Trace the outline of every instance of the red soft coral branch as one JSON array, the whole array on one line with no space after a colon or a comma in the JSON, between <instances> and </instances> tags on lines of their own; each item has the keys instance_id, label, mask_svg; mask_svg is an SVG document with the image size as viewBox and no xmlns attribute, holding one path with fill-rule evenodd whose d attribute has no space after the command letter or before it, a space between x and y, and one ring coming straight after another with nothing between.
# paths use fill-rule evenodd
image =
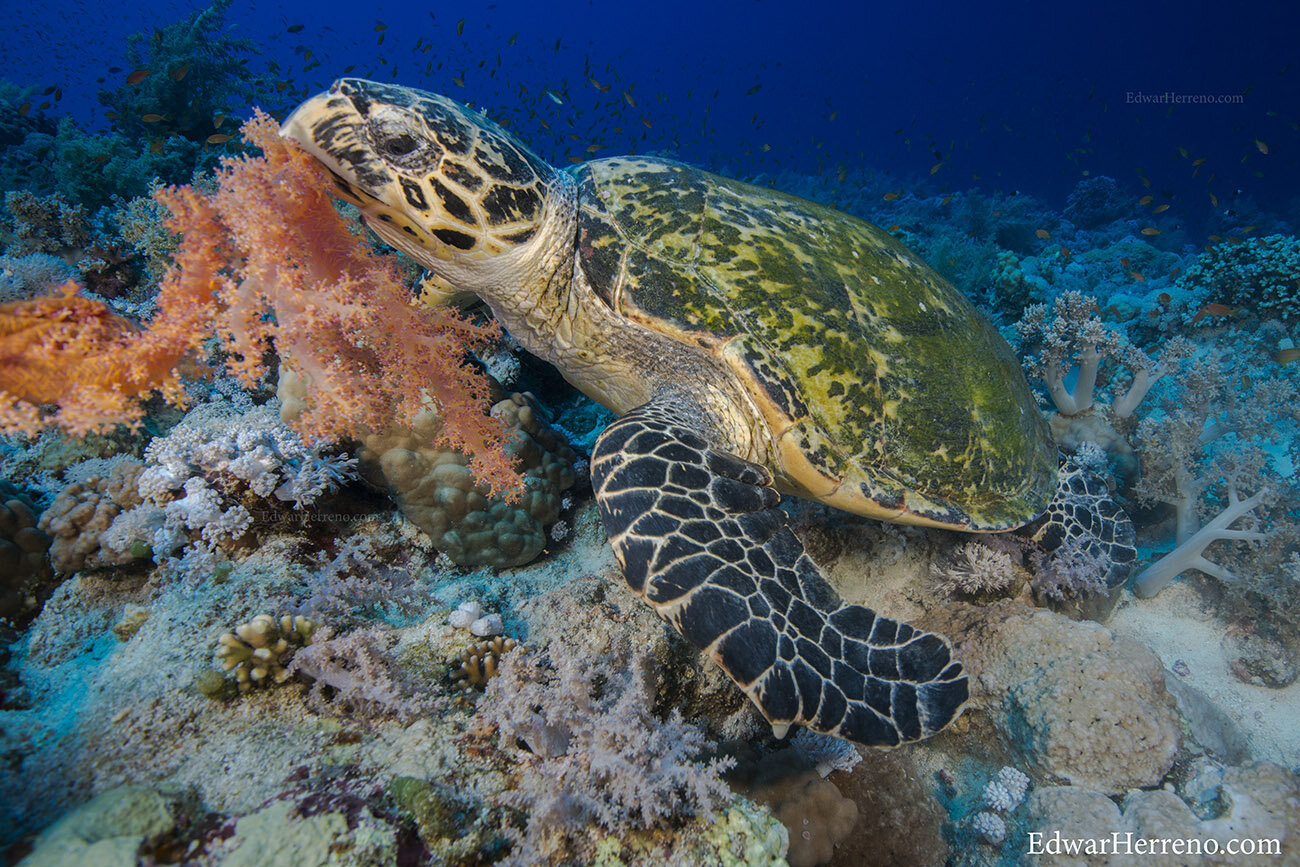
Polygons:
<instances>
[{"instance_id":1,"label":"red soft coral branch","mask_svg":"<svg viewBox=\"0 0 1300 867\"><path fill-rule=\"evenodd\" d=\"M160 287L157 314L145 331L132 333L101 304L71 295L39 309L16 311L45 323L39 328L6 326L6 311L0 309L0 354L0 418L0 430L30 432L51 421L79 434L140 418L138 399L157 389L175 401L181 396L175 366L206 337L215 333L229 352L229 370L250 386L266 373L266 354L271 348L308 388L309 402L294 426L307 437L338 438L407 422L432 405L444 419L439 443L473 454L477 480L498 492L522 490L522 481L505 452L506 429L487 414L489 383L465 358L467 351L499 335L495 327L474 324L449 308L415 309L391 259L375 254L347 228L332 206L329 175L305 152L279 136L276 121L258 110L242 132L264 155L228 160L217 173L218 192L207 196L188 186L159 191L158 198L170 211L166 226L183 236L173 264ZM9 358L43 358L47 385L66 369L93 371L66 380L66 387L26 388ZM89 330L70 342L65 318L113 323L115 336ZM58 415L41 415L34 404L58 404ZM61 340L71 349L50 349Z\"/></svg>"}]
</instances>

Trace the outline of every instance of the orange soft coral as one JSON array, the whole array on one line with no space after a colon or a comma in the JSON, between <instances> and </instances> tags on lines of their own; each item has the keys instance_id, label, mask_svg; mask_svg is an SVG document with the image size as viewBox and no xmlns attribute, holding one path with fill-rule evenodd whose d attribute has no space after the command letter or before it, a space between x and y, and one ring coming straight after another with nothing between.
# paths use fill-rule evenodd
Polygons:
<instances>
[{"instance_id":1,"label":"orange soft coral","mask_svg":"<svg viewBox=\"0 0 1300 867\"><path fill-rule=\"evenodd\" d=\"M33 434L47 424L55 424L77 434L101 431L121 421L134 422L136 399L157 389L172 393L179 387L173 370L189 347L188 343L157 342L149 353L132 351L141 344L139 329L97 301L76 294L77 287L70 282L58 295L0 305L0 430ZM53 415L44 415L36 408L41 404L58 405Z\"/></svg>"},{"instance_id":2,"label":"orange soft coral","mask_svg":"<svg viewBox=\"0 0 1300 867\"><path fill-rule=\"evenodd\" d=\"M263 156L229 160L217 173L218 191L209 197L189 187L164 189L157 197L172 212L166 226L183 237L173 265L160 287L157 314L146 331L100 339L92 329L75 344L76 352L64 354L50 338L13 338L14 358L33 352L48 366L45 377L95 358L94 375L67 380L74 390L33 391L12 387L0 355L0 430L30 432L50 420L78 433L139 419L138 399L156 388L173 398L179 394L173 368L187 351L214 332L230 353L230 370L250 386L266 371L264 356L271 348L309 388L310 404L294 426L311 438L350 436L404 422L433 407L444 417L442 444L473 454L475 476L497 492L522 486L504 450L505 430L485 413L490 389L484 377L465 361L466 350L497 335L495 327L475 325L449 309L414 309L390 259L376 255L347 230L327 194L330 178L310 156L279 136L276 122L260 111L242 127L245 140L263 150ZM65 341L75 329L61 312L49 326ZM94 321L86 299L78 299L76 321ZM55 403L61 408L56 416L42 417L37 403ZM103 344L116 360L110 368L93 350ZM52 314L43 309L35 314L39 320ZM43 327L13 334L39 334Z\"/></svg>"}]
</instances>

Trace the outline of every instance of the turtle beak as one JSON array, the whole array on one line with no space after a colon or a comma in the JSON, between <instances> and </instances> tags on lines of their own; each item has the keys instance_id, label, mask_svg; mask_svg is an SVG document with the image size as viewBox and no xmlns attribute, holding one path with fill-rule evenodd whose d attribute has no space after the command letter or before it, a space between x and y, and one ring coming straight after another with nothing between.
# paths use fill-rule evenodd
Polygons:
<instances>
[{"instance_id":1,"label":"turtle beak","mask_svg":"<svg viewBox=\"0 0 1300 867\"><path fill-rule=\"evenodd\" d=\"M329 92L318 94L299 105L281 124L280 135L296 142L316 156L320 156L320 147L313 130L323 118L338 115L342 106L338 104L336 95L337 81Z\"/></svg>"},{"instance_id":2,"label":"turtle beak","mask_svg":"<svg viewBox=\"0 0 1300 867\"><path fill-rule=\"evenodd\" d=\"M380 199L379 192L392 182L390 170L374 152L364 132L365 114L357 105L357 98L348 84L357 80L340 79L327 91L310 98L297 107L281 124L280 135L297 143L332 172L345 198L359 204L367 197Z\"/></svg>"}]
</instances>

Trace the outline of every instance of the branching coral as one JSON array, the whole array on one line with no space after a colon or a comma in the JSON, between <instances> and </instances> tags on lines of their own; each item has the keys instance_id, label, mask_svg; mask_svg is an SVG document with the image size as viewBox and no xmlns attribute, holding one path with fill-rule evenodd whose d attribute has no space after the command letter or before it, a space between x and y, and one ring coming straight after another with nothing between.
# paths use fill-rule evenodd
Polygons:
<instances>
[{"instance_id":1,"label":"branching coral","mask_svg":"<svg viewBox=\"0 0 1300 867\"><path fill-rule=\"evenodd\" d=\"M461 664L452 674L452 678L461 689L483 689L489 681L497 674L502 657L516 647L516 642L503 636L498 636L489 641L478 642L463 653Z\"/></svg>"},{"instance_id":2,"label":"branching coral","mask_svg":"<svg viewBox=\"0 0 1300 867\"><path fill-rule=\"evenodd\" d=\"M192 188L174 188L157 193L171 213L166 229L183 235L173 266L159 289L157 314L145 332L135 332L101 306L73 294L0 309L0 431L33 433L49 421L81 434L140 419L140 399L156 389L175 402L181 399L176 364L213 332L231 354L230 368L245 384L255 383L266 370L266 353L274 347L285 366L309 382L313 400L294 425L309 437L350 436L412 418L434 404L444 419L439 442L475 455L471 465L478 479L496 491L519 488L520 480L503 449L505 431L481 410L489 394L485 379L465 361L465 350L498 334L494 327L476 325L450 311L418 311L413 307L391 261L370 252L343 224L329 199L330 178L309 156L279 137L276 122L260 112L242 128L246 140L263 150L263 157L231 160L217 173L218 191L209 197ZM59 404L58 413L46 416L37 404Z\"/></svg>"},{"instance_id":3,"label":"branching coral","mask_svg":"<svg viewBox=\"0 0 1300 867\"><path fill-rule=\"evenodd\" d=\"M1061 294L1050 309L1045 304L1031 305L1016 325L1029 375L1040 378L1058 412L1050 421L1054 437L1061 446L1071 451L1088 441L1100 446L1116 460L1116 468L1122 476L1133 476L1136 470L1132 446L1122 430L1131 427L1135 411L1154 385L1193 352L1190 343L1179 337L1167 342L1158 362L1131 343L1122 332L1099 319L1097 300L1072 290ZM1113 392L1108 403L1098 403L1097 385L1101 365L1108 357L1126 367L1132 376L1126 388Z\"/></svg>"},{"instance_id":4,"label":"branching coral","mask_svg":"<svg viewBox=\"0 0 1300 867\"><path fill-rule=\"evenodd\" d=\"M1257 528L1232 527L1257 509L1272 502L1280 481L1272 469L1272 459L1253 440L1277 429L1276 421L1285 414L1294 397L1294 388L1282 380L1259 380L1243 391L1218 353L1210 353L1186 363L1174 387L1164 397L1160 413L1143 419L1137 429L1136 441L1144 472L1133 493L1145 504L1162 503L1174 507L1176 548L1138 575L1134 587L1139 596L1152 596L1183 571L1196 568L1225 582L1237 582L1237 575L1203 555L1207 547L1215 541L1263 542L1268 536ZM1208 504L1206 496L1221 490L1213 506ZM1228 434L1236 434L1236 439L1222 445Z\"/></svg>"},{"instance_id":5,"label":"branching coral","mask_svg":"<svg viewBox=\"0 0 1300 867\"><path fill-rule=\"evenodd\" d=\"M310 644L319 625L304 617L283 616L278 621L270 614L261 614L221 636L218 643L217 657L225 671L234 671L241 691L245 691L255 686L283 683L293 674L287 666L296 649Z\"/></svg>"},{"instance_id":6,"label":"branching coral","mask_svg":"<svg viewBox=\"0 0 1300 867\"><path fill-rule=\"evenodd\" d=\"M1134 592L1143 598L1153 596L1179 574L1189 569L1196 569L1225 581L1237 581L1236 577L1228 570L1204 557L1204 550L1213 542L1225 540L1261 542L1267 538L1265 533L1242 529L1233 529L1232 525L1266 501L1271 494L1270 488L1262 488L1243 500L1235 487L1228 488L1228 503L1225 509L1174 549L1138 575L1134 581Z\"/></svg>"},{"instance_id":7,"label":"branching coral","mask_svg":"<svg viewBox=\"0 0 1300 867\"><path fill-rule=\"evenodd\" d=\"M1197 259L1180 278L1181 285L1205 291L1210 301L1241 306L1262 316L1273 316L1289 322L1300 320L1300 239L1283 235L1272 235L1262 238L1217 244Z\"/></svg>"},{"instance_id":8,"label":"branching coral","mask_svg":"<svg viewBox=\"0 0 1300 867\"><path fill-rule=\"evenodd\" d=\"M90 544L104 549L100 559L115 564L111 551L121 556L141 549L159 562L182 547L199 540L208 550L237 540L254 527L256 517L275 519L277 510L308 506L354 477L355 461L346 454L327 453L321 444L309 445L280 421L274 405L256 407L240 413L228 402L209 402L196 407L164 437L155 437L145 451L146 466L139 472L129 511L110 515L111 526L99 526Z\"/></svg>"}]
</instances>

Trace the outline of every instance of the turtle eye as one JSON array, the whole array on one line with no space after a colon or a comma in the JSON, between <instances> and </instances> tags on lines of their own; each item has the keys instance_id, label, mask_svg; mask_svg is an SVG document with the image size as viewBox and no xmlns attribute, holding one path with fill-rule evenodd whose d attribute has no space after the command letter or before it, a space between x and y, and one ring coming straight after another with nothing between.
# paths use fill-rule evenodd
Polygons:
<instances>
[{"instance_id":1,"label":"turtle eye","mask_svg":"<svg viewBox=\"0 0 1300 867\"><path fill-rule=\"evenodd\" d=\"M409 155L417 149L418 143L414 137L405 133L400 133L394 136L381 140L378 147L383 154L390 157L401 157Z\"/></svg>"},{"instance_id":2,"label":"turtle eye","mask_svg":"<svg viewBox=\"0 0 1300 867\"><path fill-rule=\"evenodd\" d=\"M428 139L412 128L410 124L398 118L384 118L370 125L369 134L375 153L382 159L404 168L420 168L430 157L430 148Z\"/></svg>"}]
</instances>

